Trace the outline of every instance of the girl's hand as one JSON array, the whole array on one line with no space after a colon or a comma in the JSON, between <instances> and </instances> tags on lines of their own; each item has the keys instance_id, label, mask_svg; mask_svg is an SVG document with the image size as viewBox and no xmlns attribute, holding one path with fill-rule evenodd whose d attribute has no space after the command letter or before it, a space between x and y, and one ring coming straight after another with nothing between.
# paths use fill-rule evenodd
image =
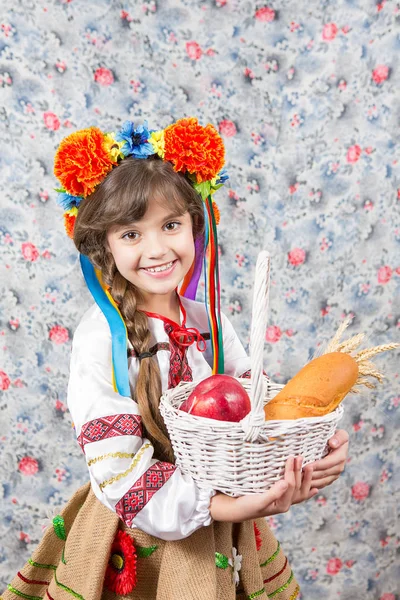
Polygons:
<instances>
[{"instance_id":1,"label":"girl's hand","mask_svg":"<svg viewBox=\"0 0 400 600\"><path fill-rule=\"evenodd\" d=\"M302 480L300 488L297 490L295 492L292 499L292 504L297 504L307 500L314 496L318 493L318 489L315 485L312 479L313 475L313 464L309 464L304 467L302 475ZM302 458L297 457L296 460L300 460L300 470L301 468Z\"/></svg>"},{"instance_id":2,"label":"girl's hand","mask_svg":"<svg viewBox=\"0 0 400 600\"><path fill-rule=\"evenodd\" d=\"M312 463L313 470L312 477L312 486L321 489L335 481L344 470L348 455L349 439L348 433L344 430L337 430L335 434L328 442L329 445L332 449L326 457Z\"/></svg>"},{"instance_id":3,"label":"girl's hand","mask_svg":"<svg viewBox=\"0 0 400 600\"><path fill-rule=\"evenodd\" d=\"M302 477L301 465L302 459L291 457L286 461L284 478L276 483L266 492L258 494L248 495L237 498L232 498L221 493L216 494L211 501L210 510L212 518L217 521L239 522L287 512L292 504L294 498L299 498L298 502L312 497L318 490L311 488L311 468L306 476Z\"/></svg>"}]
</instances>

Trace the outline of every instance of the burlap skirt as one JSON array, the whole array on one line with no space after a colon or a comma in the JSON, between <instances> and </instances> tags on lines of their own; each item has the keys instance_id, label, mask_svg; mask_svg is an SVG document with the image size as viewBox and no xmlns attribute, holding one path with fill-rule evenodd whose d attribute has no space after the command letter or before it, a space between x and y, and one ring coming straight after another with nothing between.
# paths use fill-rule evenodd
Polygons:
<instances>
[{"instance_id":1,"label":"burlap skirt","mask_svg":"<svg viewBox=\"0 0 400 600\"><path fill-rule=\"evenodd\" d=\"M299 595L299 589L290 566L279 544L263 519L245 522L241 524L217 523L201 528L185 540L166 542L136 529L128 529L117 516L98 501L87 483L77 491L50 526L46 530L41 542L30 559L17 574L2 595L2 600L15 600L22 597L31 600L73 600L119 600L235 600L256 599L294 600ZM243 559L235 558L236 551Z\"/></svg>"}]
</instances>

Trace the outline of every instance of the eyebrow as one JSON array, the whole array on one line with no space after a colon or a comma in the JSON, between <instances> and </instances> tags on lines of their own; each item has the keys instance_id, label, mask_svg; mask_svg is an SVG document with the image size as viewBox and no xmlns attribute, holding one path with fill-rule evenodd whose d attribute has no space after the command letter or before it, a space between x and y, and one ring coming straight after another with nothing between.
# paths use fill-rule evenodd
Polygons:
<instances>
[{"instance_id":1,"label":"eyebrow","mask_svg":"<svg viewBox=\"0 0 400 600\"><path fill-rule=\"evenodd\" d=\"M164 217L161 221L164 222L171 220L171 219L183 216L187 211L176 211L169 214ZM131 223L125 225L117 226L115 230L116 233L119 233L120 231L128 229L140 223L141 219L140 219L136 221L132 221Z\"/></svg>"},{"instance_id":2,"label":"eyebrow","mask_svg":"<svg viewBox=\"0 0 400 600\"><path fill-rule=\"evenodd\" d=\"M179 217L184 215L187 211L176 211L172 213L171 213L164 218L163 221L167 221L174 218Z\"/></svg>"}]
</instances>

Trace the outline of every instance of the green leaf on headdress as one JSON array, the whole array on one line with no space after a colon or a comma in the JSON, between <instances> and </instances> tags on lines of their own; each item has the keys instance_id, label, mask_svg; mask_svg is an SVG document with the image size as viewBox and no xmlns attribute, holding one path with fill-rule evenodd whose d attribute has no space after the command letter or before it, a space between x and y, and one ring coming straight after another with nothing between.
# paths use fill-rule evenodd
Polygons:
<instances>
[{"instance_id":1,"label":"green leaf on headdress","mask_svg":"<svg viewBox=\"0 0 400 600\"><path fill-rule=\"evenodd\" d=\"M210 181L206 181L201 183L196 183L195 182L194 187L196 190L201 196L203 200L206 200L207 198L210 194L211 189L211 185Z\"/></svg>"},{"instance_id":2,"label":"green leaf on headdress","mask_svg":"<svg viewBox=\"0 0 400 600\"><path fill-rule=\"evenodd\" d=\"M229 561L228 557L218 552L215 552L215 563L218 568L225 569L229 566Z\"/></svg>"},{"instance_id":3,"label":"green leaf on headdress","mask_svg":"<svg viewBox=\"0 0 400 600\"><path fill-rule=\"evenodd\" d=\"M53 518L53 525L54 531L58 538L59 538L64 541L66 540L65 524L64 521L63 517L59 515L58 515Z\"/></svg>"},{"instance_id":4,"label":"green leaf on headdress","mask_svg":"<svg viewBox=\"0 0 400 600\"><path fill-rule=\"evenodd\" d=\"M66 192L65 188L54 188L54 192L55 191L59 193L66 193Z\"/></svg>"},{"instance_id":5,"label":"green leaf on headdress","mask_svg":"<svg viewBox=\"0 0 400 600\"><path fill-rule=\"evenodd\" d=\"M212 185L211 188L212 186L212 190L216 190L215 191L222 187L223 187L224 184L221 183L221 184Z\"/></svg>"},{"instance_id":6,"label":"green leaf on headdress","mask_svg":"<svg viewBox=\"0 0 400 600\"><path fill-rule=\"evenodd\" d=\"M145 558L150 556L154 551L158 549L158 545L152 545L154 546L146 547L136 547L137 555L140 558Z\"/></svg>"}]
</instances>

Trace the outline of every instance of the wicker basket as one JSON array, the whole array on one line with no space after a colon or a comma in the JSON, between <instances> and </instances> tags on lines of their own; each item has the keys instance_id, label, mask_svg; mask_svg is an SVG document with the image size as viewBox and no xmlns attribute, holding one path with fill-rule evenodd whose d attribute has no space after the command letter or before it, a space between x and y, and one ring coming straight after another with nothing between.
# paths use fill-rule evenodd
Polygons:
<instances>
[{"instance_id":1,"label":"wicker basket","mask_svg":"<svg viewBox=\"0 0 400 600\"><path fill-rule=\"evenodd\" d=\"M286 461L289 456L304 456L303 466L324 456L327 451L327 441L334 433L343 414L341 404L335 411L324 416L293 420L265 421L264 405L276 395L283 386L272 383L263 373L263 350L268 308L270 259L268 252L261 252L257 260L253 303L253 311L250 344L252 373L251 379L238 379L251 397L251 412L239 423L219 421L191 415L178 409L199 382L183 383L165 392L161 398L160 409L168 430L178 466L183 472L191 475L201 487L211 487L232 496L238 496L265 491L275 482L282 478Z\"/></svg>"}]
</instances>

